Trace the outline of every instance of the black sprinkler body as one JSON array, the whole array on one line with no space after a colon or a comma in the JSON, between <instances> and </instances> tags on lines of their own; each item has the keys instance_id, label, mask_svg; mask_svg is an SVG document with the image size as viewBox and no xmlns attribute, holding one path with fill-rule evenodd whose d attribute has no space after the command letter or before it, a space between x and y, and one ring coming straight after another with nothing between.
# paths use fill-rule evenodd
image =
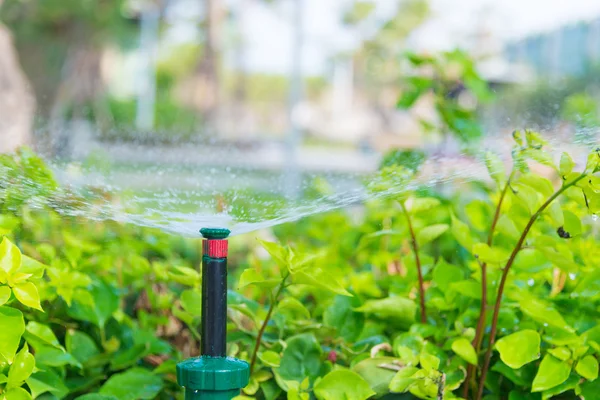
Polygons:
<instances>
[{"instance_id":1,"label":"black sprinkler body","mask_svg":"<svg viewBox=\"0 0 600 400\"><path fill-rule=\"evenodd\" d=\"M238 395L241 389L248 384L249 376L249 365L244 361L226 356L227 293L227 266L228 244L227 238L231 232L227 229L204 228L199 231L204 238L203 245L202 268L202 301L201 330L201 356L185 360L177 365L177 377L179 385L185 387L185 400L207 399L222 400L229 400Z\"/></svg>"}]
</instances>

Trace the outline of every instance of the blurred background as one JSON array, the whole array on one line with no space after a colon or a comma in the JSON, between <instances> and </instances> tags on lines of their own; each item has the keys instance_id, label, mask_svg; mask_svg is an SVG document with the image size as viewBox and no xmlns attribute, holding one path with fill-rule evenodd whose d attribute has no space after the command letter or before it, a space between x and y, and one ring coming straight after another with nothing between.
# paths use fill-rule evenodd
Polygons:
<instances>
[{"instance_id":1,"label":"blurred background","mask_svg":"<svg viewBox=\"0 0 600 400\"><path fill-rule=\"evenodd\" d=\"M107 159L122 165L162 165L223 166L265 171L278 170L357 174L375 171L385 155L399 148L454 155L457 166L469 156L460 147L482 137L503 142L513 129L525 127L548 131L557 141L593 143L600 120L600 3L587 0L558 1L526 0L105 0L0 0L0 151L9 151L25 143L50 159L82 162ZM291 173L283 185L298 188ZM123 175L130 183L136 175Z\"/></svg>"}]
</instances>

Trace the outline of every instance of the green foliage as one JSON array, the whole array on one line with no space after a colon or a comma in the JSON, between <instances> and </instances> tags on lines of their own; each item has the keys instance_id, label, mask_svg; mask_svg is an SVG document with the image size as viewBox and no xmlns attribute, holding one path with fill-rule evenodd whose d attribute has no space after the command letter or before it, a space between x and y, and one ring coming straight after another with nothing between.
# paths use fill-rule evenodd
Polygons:
<instances>
[{"instance_id":1,"label":"green foliage","mask_svg":"<svg viewBox=\"0 0 600 400\"><path fill-rule=\"evenodd\" d=\"M482 134L482 128L478 121L475 106L462 101L461 96L469 95L476 103L487 102L493 97L486 81L481 78L477 71L473 60L464 52L457 50L443 53L439 56L420 55L409 52L405 57L415 75L405 78L401 95L397 103L398 108L405 109L410 109L422 98L427 94L432 94L434 99L434 105L441 122L438 126L433 125L431 121L422 121L423 127L428 131L432 131L443 134L452 134L464 143L479 138Z\"/></svg>"},{"instance_id":2,"label":"green foliage","mask_svg":"<svg viewBox=\"0 0 600 400\"><path fill-rule=\"evenodd\" d=\"M487 374L484 392L487 398L547 399L561 395L593 396L597 391L600 338L599 249L592 217L600 201L600 155L593 151L583 169L566 154L555 168L557 186L528 170L529 162L554 162L543 150L544 140L533 131L516 132L512 169L488 158L489 184L465 185L447 196L410 185L414 171L395 163L385 166L369 184L392 195L366 203L360 222L341 210L272 229L277 241L232 240L230 279L235 291L229 292L228 354L252 362L252 375L243 397L259 399L361 399L389 395L433 399L462 397L469 370L472 383L466 397L475 399L482 375ZM46 200L34 203L5 183L0 199L0 390L7 399L121 399L180 398L182 392L173 379L174 363L198 353L201 302L198 243L154 231L110 222L89 223L58 216L50 206L73 205L40 160L27 151L1 158L2 166L16 186ZM479 324L481 310L498 309ZM27 185L20 181L32 175Z\"/></svg>"}]
</instances>

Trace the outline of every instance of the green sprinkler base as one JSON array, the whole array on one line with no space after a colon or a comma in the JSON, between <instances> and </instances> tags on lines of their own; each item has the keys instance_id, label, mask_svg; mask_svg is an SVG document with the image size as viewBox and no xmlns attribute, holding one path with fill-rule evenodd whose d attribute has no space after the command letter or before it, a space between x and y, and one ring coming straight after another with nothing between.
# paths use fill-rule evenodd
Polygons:
<instances>
[{"instance_id":1,"label":"green sprinkler base","mask_svg":"<svg viewBox=\"0 0 600 400\"><path fill-rule=\"evenodd\" d=\"M177 380L179 385L185 387L185 400L230 400L240 394L240 390L248 385L249 377L249 366L247 362L229 357L218 357L202 356L185 360L177 364Z\"/></svg>"}]
</instances>

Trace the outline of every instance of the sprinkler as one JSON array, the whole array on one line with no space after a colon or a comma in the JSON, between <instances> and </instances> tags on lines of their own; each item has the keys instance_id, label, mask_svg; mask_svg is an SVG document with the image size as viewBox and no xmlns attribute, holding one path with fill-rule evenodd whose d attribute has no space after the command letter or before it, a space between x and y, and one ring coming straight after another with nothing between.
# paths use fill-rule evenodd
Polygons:
<instances>
[{"instance_id":1,"label":"sprinkler","mask_svg":"<svg viewBox=\"0 0 600 400\"><path fill-rule=\"evenodd\" d=\"M229 230L223 229L204 228L199 231L203 237L202 278L201 350L201 356L187 359L177 364L177 380L179 385L185 387L185 400L230 400L239 394L241 389L247 385L249 380L249 365L245 361L226 356L227 289L227 259Z\"/></svg>"}]
</instances>

